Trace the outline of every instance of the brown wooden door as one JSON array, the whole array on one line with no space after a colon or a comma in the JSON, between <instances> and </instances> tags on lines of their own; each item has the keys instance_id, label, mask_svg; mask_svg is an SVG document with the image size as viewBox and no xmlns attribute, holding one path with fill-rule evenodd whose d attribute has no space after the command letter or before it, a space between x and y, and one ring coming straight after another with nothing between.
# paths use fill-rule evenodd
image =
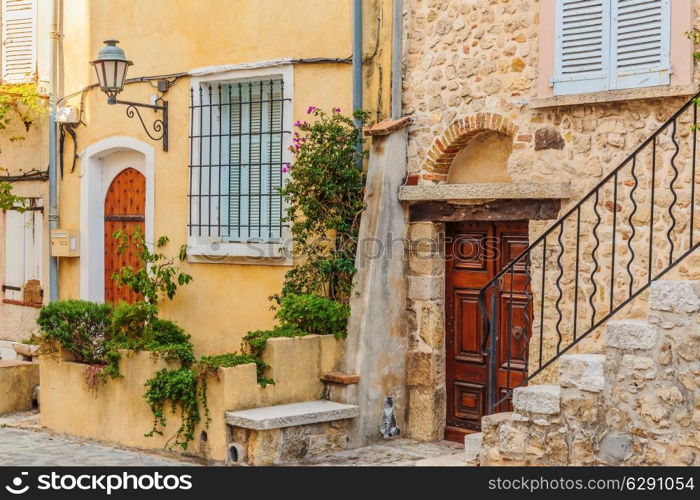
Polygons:
<instances>
[{"instance_id":1,"label":"brown wooden door","mask_svg":"<svg viewBox=\"0 0 700 500\"><path fill-rule=\"evenodd\" d=\"M138 170L131 168L126 168L113 181L106 195L104 210L104 238L105 260L104 270L105 290L105 301L113 303L123 301L132 303L140 299L130 288L124 286L118 287L111 278L114 273L124 266L131 266L135 269L141 265L134 246L129 248L121 255L117 252L118 242L113 236L114 232L120 230L133 234L136 228L140 227L143 235L145 216L145 178Z\"/></svg>"},{"instance_id":2,"label":"brown wooden door","mask_svg":"<svg viewBox=\"0 0 700 500\"><path fill-rule=\"evenodd\" d=\"M488 357L483 355L481 350L484 337L484 325L478 302L480 289L496 274L528 246L528 222L472 222L456 223L448 226L446 277L446 325L447 351L446 366L447 414L446 439L461 441L466 433L480 430L482 416L488 414ZM510 387L516 387L521 381L526 369L526 347L530 332L526 325L526 309L531 319L531 307L525 293L527 282L523 266L513 273L513 290L511 299L510 272L504 279L498 299L500 312L496 394L497 399ZM510 324L511 330L510 357L508 347L508 304L512 300L514 306ZM497 411L508 411L503 404ZM509 376L507 368L509 357L511 359ZM490 299L486 298L490 309Z\"/></svg>"}]
</instances>

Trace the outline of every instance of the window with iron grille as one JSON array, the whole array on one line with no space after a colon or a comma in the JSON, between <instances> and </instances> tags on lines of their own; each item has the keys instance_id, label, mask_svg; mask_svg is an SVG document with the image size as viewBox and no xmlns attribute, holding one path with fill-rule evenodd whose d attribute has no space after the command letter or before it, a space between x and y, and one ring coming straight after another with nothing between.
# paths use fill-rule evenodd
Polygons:
<instances>
[{"instance_id":1,"label":"window with iron grille","mask_svg":"<svg viewBox=\"0 0 700 500\"><path fill-rule=\"evenodd\" d=\"M282 184L289 130L285 130L285 101L284 82L282 78L261 79L227 82L205 83L191 88L191 104L190 213L189 234L202 242L240 243L251 242L275 243L282 240L285 228L282 219L284 215L283 200L278 191Z\"/></svg>"}]
</instances>

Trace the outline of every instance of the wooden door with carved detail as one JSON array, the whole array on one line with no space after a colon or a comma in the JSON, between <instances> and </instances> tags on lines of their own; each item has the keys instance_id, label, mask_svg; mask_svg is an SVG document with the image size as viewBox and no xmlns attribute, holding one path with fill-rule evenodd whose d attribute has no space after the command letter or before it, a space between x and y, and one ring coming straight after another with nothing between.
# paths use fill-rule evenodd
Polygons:
<instances>
[{"instance_id":1,"label":"wooden door with carved detail","mask_svg":"<svg viewBox=\"0 0 700 500\"><path fill-rule=\"evenodd\" d=\"M119 243L112 235L119 230L133 234L135 229L139 227L144 235L146 195L146 179L137 169L127 168L118 174L110 186L105 199L104 212L104 268L105 302L117 303L121 301L132 303L141 298L129 288L124 286L119 287L112 279L112 275L124 266L131 266L136 270L140 265L140 261L133 245L126 249L125 253L119 254L117 250Z\"/></svg>"},{"instance_id":2,"label":"wooden door with carved detail","mask_svg":"<svg viewBox=\"0 0 700 500\"><path fill-rule=\"evenodd\" d=\"M446 243L446 376L447 404L446 440L462 441L466 433L481 431L481 417L492 412L488 408L488 357L481 352L485 333L483 319L478 302L480 289L528 246L528 221L512 222L462 222L449 225ZM500 315L507 314L509 301L514 304L512 318L500 318L498 356L496 362L496 400L509 388L515 387L521 382L527 366L527 343L530 333L527 320L532 308L525 292L528 283L524 268L514 270L513 276L505 275L498 299ZM504 403L497 411L509 411ZM487 296L488 308L492 300ZM507 334L510 325L511 336Z\"/></svg>"}]
</instances>

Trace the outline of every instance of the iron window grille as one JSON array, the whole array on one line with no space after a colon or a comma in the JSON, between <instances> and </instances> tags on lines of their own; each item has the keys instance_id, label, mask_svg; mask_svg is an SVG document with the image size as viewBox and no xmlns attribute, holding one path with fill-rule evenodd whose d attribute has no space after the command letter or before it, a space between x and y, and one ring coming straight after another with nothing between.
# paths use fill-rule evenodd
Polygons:
<instances>
[{"instance_id":1,"label":"iron window grille","mask_svg":"<svg viewBox=\"0 0 700 500\"><path fill-rule=\"evenodd\" d=\"M284 176L285 151L291 132L285 129L285 102L291 100L284 97L284 81L280 78L211 84L207 83L191 88L191 108L189 216L189 236L216 242L281 242L286 226L282 221L284 214L283 200L279 192Z\"/></svg>"}]
</instances>

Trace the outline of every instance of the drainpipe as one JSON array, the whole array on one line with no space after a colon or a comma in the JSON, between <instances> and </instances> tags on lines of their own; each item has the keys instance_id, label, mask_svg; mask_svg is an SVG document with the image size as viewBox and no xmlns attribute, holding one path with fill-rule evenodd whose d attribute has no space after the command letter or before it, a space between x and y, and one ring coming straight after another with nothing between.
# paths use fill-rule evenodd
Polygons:
<instances>
[{"instance_id":1,"label":"drainpipe","mask_svg":"<svg viewBox=\"0 0 700 500\"><path fill-rule=\"evenodd\" d=\"M402 51L403 23L403 0L393 0L393 7L392 38L392 71L391 96L392 118L395 120L401 118L402 112Z\"/></svg>"},{"instance_id":2,"label":"drainpipe","mask_svg":"<svg viewBox=\"0 0 700 500\"><path fill-rule=\"evenodd\" d=\"M352 59L353 79L353 112L358 111L363 109L362 69L363 60L362 41L362 0L354 0L353 5L353 55ZM359 137L355 148L358 153L358 157L362 150L362 141ZM362 170L362 159L358 158L358 168Z\"/></svg>"},{"instance_id":3,"label":"drainpipe","mask_svg":"<svg viewBox=\"0 0 700 500\"><path fill-rule=\"evenodd\" d=\"M49 225L50 231L58 228L58 193L57 170L56 104L57 82L57 47L59 35L58 22L58 0L51 0L50 51L49 67L50 71L50 81L49 104L50 108L49 119ZM58 301L58 258L51 255L49 265L50 302Z\"/></svg>"}]
</instances>

